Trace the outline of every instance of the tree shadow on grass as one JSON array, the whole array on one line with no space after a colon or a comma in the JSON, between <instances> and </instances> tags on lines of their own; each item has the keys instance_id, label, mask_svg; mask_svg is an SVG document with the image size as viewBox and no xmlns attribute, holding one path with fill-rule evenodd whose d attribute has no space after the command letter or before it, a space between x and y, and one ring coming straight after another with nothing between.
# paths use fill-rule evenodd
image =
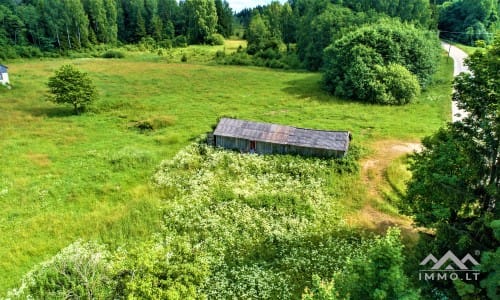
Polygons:
<instances>
[{"instance_id":1,"label":"tree shadow on grass","mask_svg":"<svg viewBox=\"0 0 500 300\"><path fill-rule=\"evenodd\" d=\"M75 115L74 111L71 107L63 106L55 106L47 107L43 106L45 107L29 107L25 108L25 111L36 117L41 117L56 118L73 116Z\"/></svg>"},{"instance_id":2,"label":"tree shadow on grass","mask_svg":"<svg viewBox=\"0 0 500 300\"><path fill-rule=\"evenodd\" d=\"M300 99L309 100L313 100L323 102L329 102L342 103L351 102L351 100L338 98L329 93L322 87L321 77L315 76L308 76L303 78L286 82L287 86L281 90Z\"/></svg>"}]
</instances>

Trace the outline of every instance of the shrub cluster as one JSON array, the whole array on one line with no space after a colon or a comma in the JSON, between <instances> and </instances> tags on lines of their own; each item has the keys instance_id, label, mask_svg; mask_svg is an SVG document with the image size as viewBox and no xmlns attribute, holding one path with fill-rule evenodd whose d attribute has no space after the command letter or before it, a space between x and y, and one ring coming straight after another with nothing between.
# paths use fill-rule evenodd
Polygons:
<instances>
[{"instance_id":1,"label":"shrub cluster","mask_svg":"<svg viewBox=\"0 0 500 300\"><path fill-rule=\"evenodd\" d=\"M330 45L325 51L324 84L327 90L341 97L356 99L372 103L391 104L403 104L411 102L420 92L420 87L425 87L430 81L436 67L439 56L439 42L436 36L409 25L393 21L382 21L375 25L365 26L344 36Z\"/></svg>"},{"instance_id":2,"label":"shrub cluster","mask_svg":"<svg viewBox=\"0 0 500 300\"><path fill-rule=\"evenodd\" d=\"M109 50L105 52L100 56L103 58L124 58L125 56L125 54L123 52L115 50Z\"/></svg>"},{"instance_id":3,"label":"shrub cluster","mask_svg":"<svg viewBox=\"0 0 500 300\"><path fill-rule=\"evenodd\" d=\"M310 286L312 273L327 279L348 260L363 258L372 239L355 233L343 226L342 216L343 208L337 196L345 193L355 175L343 167L340 160L281 155L269 156L250 155L217 149L193 143L170 160L163 162L152 180L164 197L164 225L162 231L143 244L111 252L98 245L77 243L63 250L53 259L38 266L24 277L21 286L9 294L12 299L62 297L97 298L164 299L235 298L282 299L299 298L306 286ZM133 163L148 157L134 149L125 149L113 158L112 163L122 168L134 168ZM92 274L79 271L93 269Z\"/></svg>"},{"instance_id":4,"label":"shrub cluster","mask_svg":"<svg viewBox=\"0 0 500 300\"><path fill-rule=\"evenodd\" d=\"M232 65L255 66L272 68L277 69L298 69L302 68L302 64L295 53L285 53L275 50L268 49L264 51L261 50L254 55L251 55L243 51L239 51L228 55L217 53L215 57L216 61L221 64Z\"/></svg>"},{"instance_id":5,"label":"shrub cluster","mask_svg":"<svg viewBox=\"0 0 500 300\"><path fill-rule=\"evenodd\" d=\"M216 33L214 34L213 34L208 38L206 42L210 45L224 45L225 41L224 37L220 34Z\"/></svg>"},{"instance_id":6,"label":"shrub cluster","mask_svg":"<svg viewBox=\"0 0 500 300\"><path fill-rule=\"evenodd\" d=\"M48 54L44 54L38 47L30 46L14 46L2 45L1 48L2 48L0 52L0 60L3 60L19 58L37 58L45 56Z\"/></svg>"}]
</instances>

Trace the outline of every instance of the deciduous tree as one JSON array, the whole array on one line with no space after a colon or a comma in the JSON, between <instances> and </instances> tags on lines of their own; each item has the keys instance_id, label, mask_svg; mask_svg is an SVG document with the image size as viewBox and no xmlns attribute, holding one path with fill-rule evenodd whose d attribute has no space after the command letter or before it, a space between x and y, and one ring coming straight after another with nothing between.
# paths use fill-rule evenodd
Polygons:
<instances>
[{"instance_id":1,"label":"deciduous tree","mask_svg":"<svg viewBox=\"0 0 500 300\"><path fill-rule=\"evenodd\" d=\"M500 72L500 35L492 46L487 52L477 52L465 61L472 73L461 73L454 82L455 92L453 96L459 107L467 111L467 116L460 122L452 123L434 135L423 140L424 150L420 153L413 155L411 170L413 174L404 203L404 209L415 217L417 224L436 229L436 236L426 249L438 253L443 253L452 248L456 255L464 255L472 250L493 251L498 247L489 224L500 216L500 210L498 206L500 177L499 167L500 161L499 147L500 143ZM482 297L486 293L476 284L477 291Z\"/></svg>"},{"instance_id":2,"label":"deciduous tree","mask_svg":"<svg viewBox=\"0 0 500 300\"><path fill-rule=\"evenodd\" d=\"M49 91L48 100L57 103L65 104L65 103L73 105L75 114L79 114L90 104L97 98L97 93L96 88L87 74L78 70L71 65L64 65L56 71L54 76L49 79L48 83Z\"/></svg>"}]
</instances>

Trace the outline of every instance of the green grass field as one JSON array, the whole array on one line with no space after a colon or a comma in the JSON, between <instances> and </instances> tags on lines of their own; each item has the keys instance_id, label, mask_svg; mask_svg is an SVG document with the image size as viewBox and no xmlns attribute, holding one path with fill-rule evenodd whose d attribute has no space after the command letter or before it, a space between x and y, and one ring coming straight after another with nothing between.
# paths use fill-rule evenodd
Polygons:
<instances>
[{"instance_id":1,"label":"green grass field","mask_svg":"<svg viewBox=\"0 0 500 300\"><path fill-rule=\"evenodd\" d=\"M151 185L151 178L160 162L173 156L190 142L211 129L219 116L233 116L246 119L321 129L351 130L356 144L366 148L374 141L385 139L416 141L433 132L450 119L451 63L444 55L435 86L423 93L416 103L400 107L370 105L336 99L325 93L320 86L321 75L317 73L283 71L246 67L218 66L192 56L183 64L174 56L167 59L151 55L140 55L136 53L123 60L87 59L27 60L8 63L13 90L0 89L0 232L0 294L18 282L19 278L35 264L47 258L77 239L95 239L114 247L124 244L132 244L147 238L160 227L162 216L160 197ZM90 75L98 87L100 98L86 115L73 116L71 107L57 106L44 100L45 84L57 68L66 63L73 64ZM157 125L154 131L140 131L136 125L146 121ZM187 49L190 55L198 50Z\"/></svg>"}]
</instances>

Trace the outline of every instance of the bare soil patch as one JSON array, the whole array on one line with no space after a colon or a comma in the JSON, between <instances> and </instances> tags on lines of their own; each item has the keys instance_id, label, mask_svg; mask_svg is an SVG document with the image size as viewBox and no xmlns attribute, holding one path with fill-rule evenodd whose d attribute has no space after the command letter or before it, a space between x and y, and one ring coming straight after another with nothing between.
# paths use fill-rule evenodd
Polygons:
<instances>
[{"instance_id":1,"label":"bare soil patch","mask_svg":"<svg viewBox=\"0 0 500 300\"><path fill-rule=\"evenodd\" d=\"M385 171L391 162L399 157L416 151L420 151L423 147L419 143L394 140L383 140L373 143L370 147L373 153L361 161L361 179L366 189L367 198L362 209L355 214L347 217L349 224L356 226L361 226L380 233L385 232L389 227L394 226L400 227L405 237L409 238L413 240L417 238L417 230L412 224L412 219L401 216L390 215L375 208L374 204L378 202L385 201L381 193L381 187L387 184L385 176Z\"/></svg>"}]
</instances>

